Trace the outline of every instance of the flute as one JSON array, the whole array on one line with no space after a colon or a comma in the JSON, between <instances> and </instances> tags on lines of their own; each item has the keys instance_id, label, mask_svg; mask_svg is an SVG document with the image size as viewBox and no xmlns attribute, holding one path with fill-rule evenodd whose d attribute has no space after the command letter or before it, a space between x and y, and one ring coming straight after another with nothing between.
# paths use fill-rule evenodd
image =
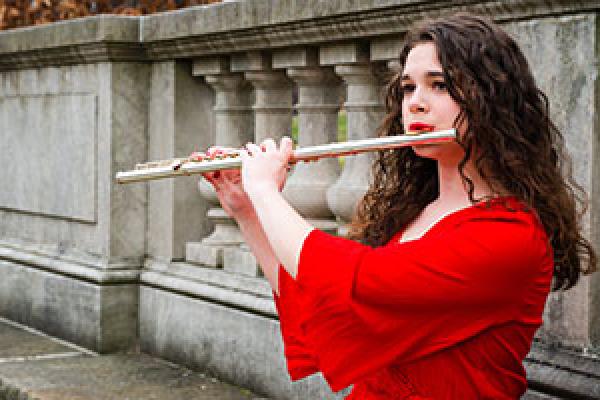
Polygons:
<instances>
[{"instance_id":1,"label":"flute","mask_svg":"<svg viewBox=\"0 0 600 400\"><path fill-rule=\"evenodd\" d=\"M295 149L289 163L316 161L322 158L328 158L351 155L368 152L392 149L409 146L449 142L456 139L456 133L455 129L441 131L429 132L410 132L404 135L392 136L355 140L322 145L304 147ZM198 161L187 158L181 158L150 162L136 165L134 170L116 173L116 181L121 184L191 175L220 170L241 168L242 160L235 154L219 159Z\"/></svg>"}]
</instances>

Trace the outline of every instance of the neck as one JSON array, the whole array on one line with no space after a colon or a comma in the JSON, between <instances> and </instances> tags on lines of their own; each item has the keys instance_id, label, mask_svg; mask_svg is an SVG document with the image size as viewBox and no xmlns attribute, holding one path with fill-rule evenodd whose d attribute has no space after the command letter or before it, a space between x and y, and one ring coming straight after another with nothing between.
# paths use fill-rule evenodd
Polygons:
<instances>
[{"instance_id":1,"label":"neck","mask_svg":"<svg viewBox=\"0 0 600 400\"><path fill-rule=\"evenodd\" d=\"M471 204L468 193L468 185L464 183L458 169L458 161L450 162L446 162L438 160L439 197L435 200L441 204L445 204L451 206L466 206ZM464 173L472 182L474 186L474 199L478 199L483 197L492 195L492 191L477 171L470 160L465 166Z\"/></svg>"}]
</instances>

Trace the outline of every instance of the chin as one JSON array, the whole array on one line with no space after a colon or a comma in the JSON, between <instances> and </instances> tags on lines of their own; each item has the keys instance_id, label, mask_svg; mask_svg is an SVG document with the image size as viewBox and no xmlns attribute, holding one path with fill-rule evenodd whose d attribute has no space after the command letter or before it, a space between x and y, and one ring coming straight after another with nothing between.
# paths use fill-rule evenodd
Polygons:
<instances>
[{"instance_id":1,"label":"chin","mask_svg":"<svg viewBox=\"0 0 600 400\"><path fill-rule=\"evenodd\" d=\"M438 143L436 144L428 144L411 146L416 155L423 158L427 158L436 160L445 159L456 159L460 160L464 155L464 150L459 146L455 144L451 143Z\"/></svg>"},{"instance_id":2,"label":"chin","mask_svg":"<svg viewBox=\"0 0 600 400\"><path fill-rule=\"evenodd\" d=\"M445 153L442 145L438 144L426 144L422 145L411 146L416 155L420 157L427 158L437 159Z\"/></svg>"}]
</instances>

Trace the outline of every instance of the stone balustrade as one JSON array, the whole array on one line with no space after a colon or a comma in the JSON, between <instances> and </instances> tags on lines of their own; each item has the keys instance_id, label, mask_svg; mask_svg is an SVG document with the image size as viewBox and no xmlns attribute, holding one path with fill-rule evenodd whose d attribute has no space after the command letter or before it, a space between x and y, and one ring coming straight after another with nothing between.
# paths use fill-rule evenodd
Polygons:
<instances>
[{"instance_id":1,"label":"stone balustrade","mask_svg":"<svg viewBox=\"0 0 600 400\"><path fill-rule=\"evenodd\" d=\"M599 153L593 143L598 134L598 2L514 0L499 2L451 2L395 0L338 1L324 0L251 0L229 2L140 18L104 16L0 33L0 144L11 151L1 151L0 190L0 265L5 268L0 285L0 315L103 352L129 348L138 341L142 350L180 363L208 368L228 380L278 399L341 398L342 394L331 394L319 376L290 385L285 368L272 294L234 221L220 208L214 189L202 179L191 177L120 186L113 179L116 172L148 160L178 157L216 145L233 147L291 134L292 119L297 117L299 146L337 142L339 110L346 112L348 140L373 137L383 116L382 92L386 77L393 72L404 34L413 21L466 10L495 18L515 37L524 50L539 83L550 99L552 113L575 159L576 178L592 195L584 229L597 245L600 208L593 177ZM550 296L534 356L527 362L533 387L551 389L553 384L580 393L559 375L566 365L589 365L578 372L590 378L600 346L600 293L598 276L584 279L571 291ZM356 204L368 187L372 154L346 158L342 168L336 158L294 166L283 194L315 227L343 236ZM570 349L570 359L553 358L557 368L547 370L549 345Z\"/></svg>"}]
</instances>

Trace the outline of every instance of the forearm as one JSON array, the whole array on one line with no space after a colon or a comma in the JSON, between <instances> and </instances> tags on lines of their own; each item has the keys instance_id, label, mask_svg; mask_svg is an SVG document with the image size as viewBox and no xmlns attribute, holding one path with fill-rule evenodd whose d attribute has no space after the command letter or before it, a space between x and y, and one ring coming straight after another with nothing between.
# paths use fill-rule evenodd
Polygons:
<instances>
[{"instance_id":1,"label":"forearm","mask_svg":"<svg viewBox=\"0 0 600 400\"><path fill-rule=\"evenodd\" d=\"M256 214L237 219L238 225L246 243L247 243L255 257L274 292L279 294L278 281L278 272L280 262L275 255L265 234Z\"/></svg>"},{"instance_id":2,"label":"forearm","mask_svg":"<svg viewBox=\"0 0 600 400\"><path fill-rule=\"evenodd\" d=\"M299 214L289 204L277 190L263 190L249 195L263 230L274 255L293 278L297 277L299 256L305 239L314 228Z\"/></svg>"}]
</instances>

